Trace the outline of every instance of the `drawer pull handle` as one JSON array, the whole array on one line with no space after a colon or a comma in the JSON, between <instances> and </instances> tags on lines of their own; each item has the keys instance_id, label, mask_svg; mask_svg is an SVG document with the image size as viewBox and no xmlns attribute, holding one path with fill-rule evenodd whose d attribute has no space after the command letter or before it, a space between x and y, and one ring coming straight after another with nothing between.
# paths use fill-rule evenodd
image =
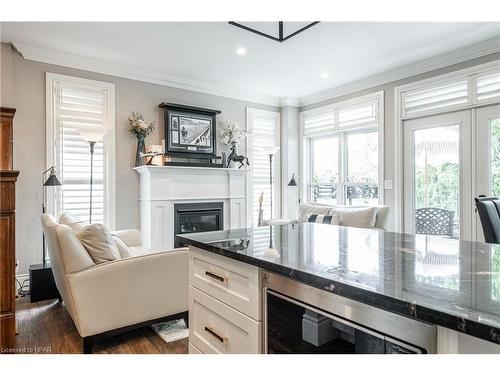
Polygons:
<instances>
[{"instance_id":1,"label":"drawer pull handle","mask_svg":"<svg viewBox=\"0 0 500 375\"><path fill-rule=\"evenodd\" d=\"M207 271L205 271L206 276L208 276L221 282L223 283L227 280L225 278L211 272Z\"/></svg>"},{"instance_id":2,"label":"drawer pull handle","mask_svg":"<svg viewBox=\"0 0 500 375\"><path fill-rule=\"evenodd\" d=\"M223 343L228 339L226 339L222 337L216 333L210 328L206 326L204 327L205 331L209 333L219 341L222 343Z\"/></svg>"}]
</instances>

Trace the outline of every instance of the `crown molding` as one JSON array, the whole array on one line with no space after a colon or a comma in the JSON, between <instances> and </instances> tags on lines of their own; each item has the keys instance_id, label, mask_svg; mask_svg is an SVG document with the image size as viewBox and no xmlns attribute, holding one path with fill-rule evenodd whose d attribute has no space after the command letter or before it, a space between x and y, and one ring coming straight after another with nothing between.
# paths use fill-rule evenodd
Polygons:
<instances>
[{"instance_id":1,"label":"crown molding","mask_svg":"<svg viewBox=\"0 0 500 375\"><path fill-rule=\"evenodd\" d=\"M303 96L300 99L301 106L305 106L314 104L344 95L375 87L413 76L460 63L476 58L498 52L500 52L500 37L495 37L473 44L428 58L424 59L365 78L319 92Z\"/></svg>"},{"instance_id":2,"label":"crown molding","mask_svg":"<svg viewBox=\"0 0 500 375\"><path fill-rule=\"evenodd\" d=\"M145 70L92 58L85 57L73 54L34 46L20 43L12 42L11 44L21 55L24 59L97 73L171 87L207 94L245 101L273 106L279 106L280 102L279 98L224 86L182 78L152 71Z\"/></svg>"},{"instance_id":3,"label":"crown molding","mask_svg":"<svg viewBox=\"0 0 500 375\"><path fill-rule=\"evenodd\" d=\"M12 46L22 55L24 59L108 75L197 92L212 95L256 103L279 107L287 106L302 107L314 104L344 95L371 88L448 66L452 65L500 51L500 37L495 37L464 47L421 60L362 79L314 93L298 97L285 96L281 98L209 83L187 79L100 60L25 44L12 42Z\"/></svg>"},{"instance_id":4,"label":"crown molding","mask_svg":"<svg viewBox=\"0 0 500 375\"><path fill-rule=\"evenodd\" d=\"M296 107L300 107L301 103L300 98L296 97L288 96L284 96L286 97L281 97L279 101L279 105L280 107L291 106Z\"/></svg>"}]
</instances>

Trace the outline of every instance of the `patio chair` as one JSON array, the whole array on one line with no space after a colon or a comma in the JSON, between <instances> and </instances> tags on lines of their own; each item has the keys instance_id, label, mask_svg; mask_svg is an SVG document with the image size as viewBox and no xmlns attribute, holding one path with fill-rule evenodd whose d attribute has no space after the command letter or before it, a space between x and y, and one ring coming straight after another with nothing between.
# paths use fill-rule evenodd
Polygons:
<instances>
[{"instance_id":1,"label":"patio chair","mask_svg":"<svg viewBox=\"0 0 500 375\"><path fill-rule=\"evenodd\" d=\"M420 208L415 211L415 232L418 234L447 236L453 239L454 211L438 208L430 207L428 208Z\"/></svg>"}]
</instances>

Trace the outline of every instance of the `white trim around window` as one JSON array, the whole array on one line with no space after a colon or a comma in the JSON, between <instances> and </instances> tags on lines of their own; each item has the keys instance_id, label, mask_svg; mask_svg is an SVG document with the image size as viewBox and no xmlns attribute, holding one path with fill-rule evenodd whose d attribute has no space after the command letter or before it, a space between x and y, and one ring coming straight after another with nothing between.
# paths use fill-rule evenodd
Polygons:
<instances>
[{"instance_id":1,"label":"white trim around window","mask_svg":"<svg viewBox=\"0 0 500 375\"><path fill-rule=\"evenodd\" d=\"M383 204L384 198L383 182L384 178L384 93L381 91L316 108L300 113L299 145L300 167L300 175L306 177L300 180L300 194L302 202L310 202L310 193L309 189L312 173L311 143L315 140L338 135L339 142L338 159L340 172L339 181L337 186L339 194L337 200L338 204L345 204L344 186L359 185L359 183L347 183L347 139L348 135L377 131L378 135L378 204ZM373 107L373 117L369 111L363 114L359 113L359 121L343 122L344 114L348 115L352 109L353 113L359 108L369 108ZM316 122L306 130L306 123L308 118Z\"/></svg>"},{"instance_id":2,"label":"white trim around window","mask_svg":"<svg viewBox=\"0 0 500 375\"><path fill-rule=\"evenodd\" d=\"M56 170L59 174L61 170L58 159L57 138L59 134L61 123L59 107L61 88L79 90L100 90L102 93L102 103L99 104L103 106L102 122L105 129L105 133L102 143L102 166L104 175L103 188L103 197L104 203L103 221L111 230L115 229L115 202L116 190L115 183L116 179L115 164L115 87L112 83L97 81L62 75L46 72L46 167L56 166ZM47 199L47 208L49 212L55 215L60 215L60 197L55 194Z\"/></svg>"}]
</instances>

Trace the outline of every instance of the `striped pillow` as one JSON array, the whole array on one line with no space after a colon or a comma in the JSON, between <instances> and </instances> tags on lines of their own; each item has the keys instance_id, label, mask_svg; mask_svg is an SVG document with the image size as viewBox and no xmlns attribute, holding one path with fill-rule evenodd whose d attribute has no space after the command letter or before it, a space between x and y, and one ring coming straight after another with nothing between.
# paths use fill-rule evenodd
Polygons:
<instances>
[{"instance_id":1,"label":"striped pillow","mask_svg":"<svg viewBox=\"0 0 500 375\"><path fill-rule=\"evenodd\" d=\"M337 215L328 215L310 214L307 221L313 223L318 223L335 225L339 225L340 223L340 217Z\"/></svg>"}]
</instances>

